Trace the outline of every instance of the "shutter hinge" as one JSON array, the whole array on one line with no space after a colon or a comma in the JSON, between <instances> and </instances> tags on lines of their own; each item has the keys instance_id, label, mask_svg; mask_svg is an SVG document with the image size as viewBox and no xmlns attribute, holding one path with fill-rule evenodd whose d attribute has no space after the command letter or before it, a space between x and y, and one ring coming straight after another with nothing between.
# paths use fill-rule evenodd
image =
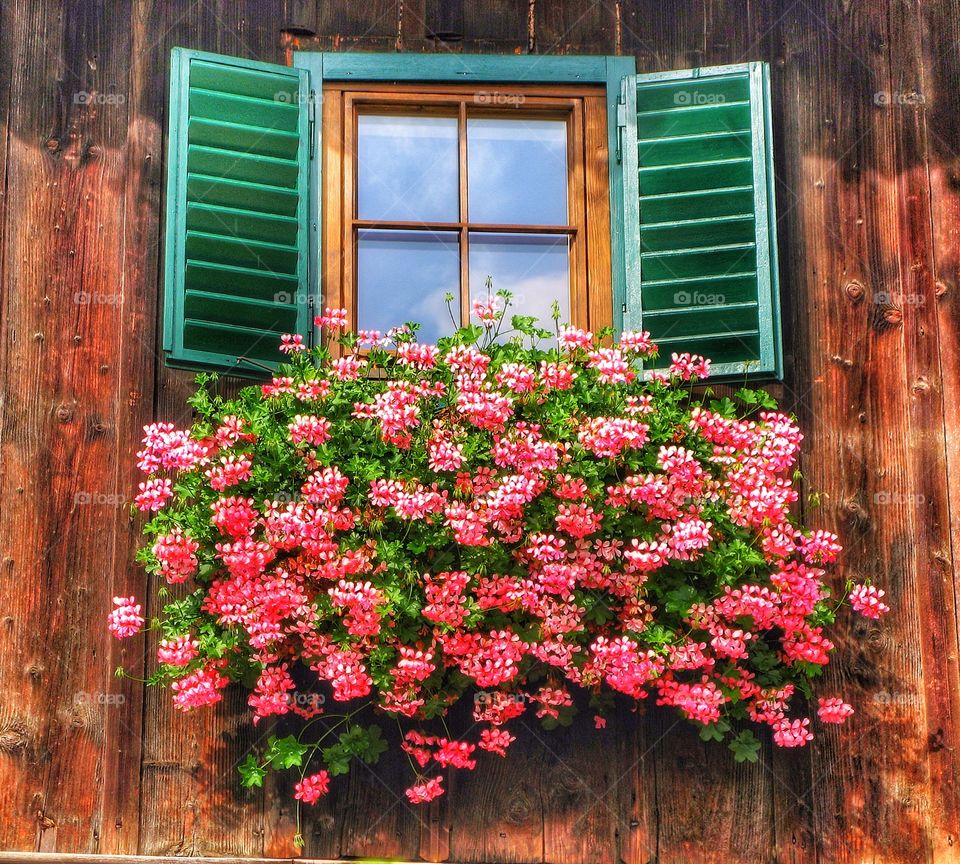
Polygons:
<instances>
[{"instance_id":1,"label":"shutter hinge","mask_svg":"<svg viewBox=\"0 0 960 864\"><path fill-rule=\"evenodd\" d=\"M316 327L314 323L316 303L316 299L313 293L309 292L307 295L308 319L308 347L312 349L315 345Z\"/></svg>"},{"instance_id":2,"label":"shutter hinge","mask_svg":"<svg viewBox=\"0 0 960 864\"><path fill-rule=\"evenodd\" d=\"M623 137L627 119L626 115L627 97L627 85L628 81L627 77L622 77L620 84L620 91L617 103L617 131L616 160L618 164L622 162L623 148Z\"/></svg>"},{"instance_id":3,"label":"shutter hinge","mask_svg":"<svg viewBox=\"0 0 960 864\"><path fill-rule=\"evenodd\" d=\"M315 91L311 89L308 95L308 126L309 148L309 158L314 159L316 124L316 95Z\"/></svg>"}]
</instances>

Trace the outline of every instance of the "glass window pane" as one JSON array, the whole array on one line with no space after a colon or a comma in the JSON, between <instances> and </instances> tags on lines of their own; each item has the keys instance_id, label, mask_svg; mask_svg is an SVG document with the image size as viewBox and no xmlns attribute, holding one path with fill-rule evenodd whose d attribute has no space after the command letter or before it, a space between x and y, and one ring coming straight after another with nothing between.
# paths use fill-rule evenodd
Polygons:
<instances>
[{"instance_id":1,"label":"glass window pane","mask_svg":"<svg viewBox=\"0 0 960 864\"><path fill-rule=\"evenodd\" d=\"M434 117L361 114L358 118L358 140L357 173L358 218L426 222L457 222L459 217L459 190L458 120L454 117Z\"/></svg>"},{"instance_id":2,"label":"glass window pane","mask_svg":"<svg viewBox=\"0 0 960 864\"><path fill-rule=\"evenodd\" d=\"M558 120L474 118L467 121L468 172L468 204L470 221L474 223L567 225L567 155L566 122Z\"/></svg>"},{"instance_id":3,"label":"glass window pane","mask_svg":"<svg viewBox=\"0 0 960 864\"><path fill-rule=\"evenodd\" d=\"M469 275L471 300L488 297L486 283L488 277L492 278L492 291L505 290L512 292L511 304L507 317L512 314L536 316L544 329L552 330L551 309L554 301L559 302L562 324L570 321L568 238L562 235L510 234L489 234L471 233L469 239Z\"/></svg>"},{"instance_id":4,"label":"glass window pane","mask_svg":"<svg viewBox=\"0 0 960 864\"><path fill-rule=\"evenodd\" d=\"M409 320L422 324L417 339L422 342L433 342L442 335L450 335L453 328L444 298L448 292L454 294L453 313L459 322L459 241L456 232L437 233L425 231L359 230L357 246L357 278L358 328L384 332Z\"/></svg>"}]
</instances>

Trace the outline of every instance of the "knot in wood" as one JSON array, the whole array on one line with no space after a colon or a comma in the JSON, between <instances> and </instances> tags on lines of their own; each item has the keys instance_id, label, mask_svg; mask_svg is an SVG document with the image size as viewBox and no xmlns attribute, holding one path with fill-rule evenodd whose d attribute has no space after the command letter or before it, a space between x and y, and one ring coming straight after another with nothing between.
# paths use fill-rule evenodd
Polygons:
<instances>
[{"instance_id":1,"label":"knot in wood","mask_svg":"<svg viewBox=\"0 0 960 864\"><path fill-rule=\"evenodd\" d=\"M903 314L901 309L895 307L891 307L884 310L882 316L886 323L895 326L902 324Z\"/></svg>"},{"instance_id":2,"label":"knot in wood","mask_svg":"<svg viewBox=\"0 0 960 864\"><path fill-rule=\"evenodd\" d=\"M0 727L0 752L10 753L24 748L28 742L29 738L27 727L22 722L16 721Z\"/></svg>"},{"instance_id":3,"label":"knot in wood","mask_svg":"<svg viewBox=\"0 0 960 864\"><path fill-rule=\"evenodd\" d=\"M855 279L849 281L844 287L844 291L847 296L853 303L857 303L861 301L865 295L865 288L862 282Z\"/></svg>"}]
</instances>

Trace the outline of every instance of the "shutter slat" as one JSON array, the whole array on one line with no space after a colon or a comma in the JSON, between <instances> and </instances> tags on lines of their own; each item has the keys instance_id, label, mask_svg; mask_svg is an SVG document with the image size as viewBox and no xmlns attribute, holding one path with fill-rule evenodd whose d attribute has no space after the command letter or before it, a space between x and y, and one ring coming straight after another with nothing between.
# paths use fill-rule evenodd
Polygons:
<instances>
[{"instance_id":1,"label":"shutter slat","mask_svg":"<svg viewBox=\"0 0 960 864\"><path fill-rule=\"evenodd\" d=\"M252 154L212 147L197 145L191 145L188 149L188 172L227 179L262 183L277 187L295 189L299 176L299 167L296 160L275 158L262 153Z\"/></svg>"},{"instance_id":2,"label":"shutter slat","mask_svg":"<svg viewBox=\"0 0 960 864\"><path fill-rule=\"evenodd\" d=\"M189 106L191 116L209 120L235 122L261 129L292 132L297 129L299 117L299 105L258 99L190 87Z\"/></svg>"},{"instance_id":3,"label":"shutter slat","mask_svg":"<svg viewBox=\"0 0 960 864\"><path fill-rule=\"evenodd\" d=\"M225 324L221 322L208 322L189 318L184 320L184 359L204 363L203 358L212 353L241 358L250 358L260 363L275 364L280 344L280 333L272 331Z\"/></svg>"},{"instance_id":4,"label":"shutter slat","mask_svg":"<svg viewBox=\"0 0 960 864\"><path fill-rule=\"evenodd\" d=\"M221 368L240 374L262 374L282 361L279 337L288 332L311 336L309 308L308 211L309 166L308 117L309 84L306 71L174 48L171 74L170 139L167 214L164 344L169 364L189 368Z\"/></svg>"},{"instance_id":5,"label":"shutter slat","mask_svg":"<svg viewBox=\"0 0 960 864\"><path fill-rule=\"evenodd\" d=\"M646 196L640 196L640 205L643 212L643 226L659 222L694 218L707 214L714 216L732 215L747 212L753 213L754 203L754 194L752 185L706 190L697 190Z\"/></svg>"},{"instance_id":6,"label":"shutter slat","mask_svg":"<svg viewBox=\"0 0 960 864\"><path fill-rule=\"evenodd\" d=\"M301 195L299 189L287 189L263 183L256 183L197 174L187 174L188 203L207 203L264 213L269 215L296 216L300 205Z\"/></svg>"},{"instance_id":7,"label":"shutter slat","mask_svg":"<svg viewBox=\"0 0 960 864\"><path fill-rule=\"evenodd\" d=\"M747 242L754 242L754 220L752 214L737 214L732 216L710 217L703 219L679 220L663 222L641 227L642 252L659 251L675 251L685 242L688 249Z\"/></svg>"},{"instance_id":8,"label":"shutter slat","mask_svg":"<svg viewBox=\"0 0 960 864\"><path fill-rule=\"evenodd\" d=\"M640 278L628 304L626 320L633 328L648 329L662 350L652 369L669 364L671 353L686 351L705 355L714 361L715 375L742 375L745 371L779 375L781 365L777 291L775 234L772 222L772 182L767 73L762 63L636 77L635 140L625 140L623 148L636 147L636 160L624 158L624 171L636 171L637 214L627 220L628 225L635 221Z\"/></svg>"},{"instance_id":9,"label":"shutter slat","mask_svg":"<svg viewBox=\"0 0 960 864\"><path fill-rule=\"evenodd\" d=\"M691 306L686 308L674 308L658 310L652 310L648 309L645 314L647 318L651 318L662 315L669 314L676 314L680 315L685 314L693 315L703 311ZM747 309L756 307L756 301L745 301L741 303L733 303L719 304L715 307L720 313L741 308Z\"/></svg>"},{"instance_id":10,"label":"shutter slat","mask_svg":"<svg viewBox=\"0 0 960 864\"><path fill-rule=\"evenodd\" d=\"M244 267L250 269L267 271L271 274L281 274L296 277L299 261L299 252L295 247L291 247L216 234L186 231L186 251L188 259Z\"/></svg>"},{"instance_id":11,"label":"shutter slat","mask_svg":"<svg viewBox=\"0 0 960 864\"><path fill-rule=\"evenodd\" d=\"M186 228L190 230L229 235L267 242L295 246L298 238L298 224L296 218L254 212L254 211L195 202L190 202L187 209Z\"/></svg>"},{"instance_id":12,"label":"shutter slat","mask_svg":"<svg viewBox=\"0 0 960 864\"><path fill-rule=\"evenodd\" d=\"M640 163L650 170L651 166L663 166L681 163L693 164L742 157L751 158L750 129L742 130L703 133L681 136L669 136L662 139L645 140L639 144Z\"/></svg>"},{"instance_id":13,"label":"shutter slat","mask_svg":"<svg viewBox=\"0 0 960 864\"><path fill-rule=\"evenodd\" d=\"M282 299L275 302L287 302L286 297L295 295L301 290L298 278L248 268L191 260L187 260L186 267L186 287L225 293L230 293L262 300L272 300L279 295Z\"/></svg>"},{"instance_id":14,"label":"shutter slat","mask_svg":"<svg viewBox=\"0 0 960 864\"><path fill-rule=\"evenodd\" d=\"M217 121L199 118L190 118L188 143L222 148L234 152L250 152L254 147L265 156L280 158L296 159L299 148L299 137L297 133L265 129L236 122Z\"/></svg>"},{"instance_id":15,"label":"shutter slat","mask_svg":"<svg viewBox=\"0 0 960 864\"><path fill-rule=\"evenodd\" d=\"M213 323L242 326L263 330L264 324L269 322L271 329L296 327L296 310L294 306L283 307L274 302L259 301L248 297L233 297L227 295L187 289L185 304L185 313L188 319Z\"/></svg>"}]
</instances>

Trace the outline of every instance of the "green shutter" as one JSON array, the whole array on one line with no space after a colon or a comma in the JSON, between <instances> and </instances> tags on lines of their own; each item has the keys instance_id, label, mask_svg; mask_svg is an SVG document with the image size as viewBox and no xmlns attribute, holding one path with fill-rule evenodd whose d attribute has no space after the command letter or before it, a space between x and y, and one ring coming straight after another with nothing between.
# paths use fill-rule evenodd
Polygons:
<instances>
[{"instance_id":1,"label":"green shutter","mask_svg":"<svg viewBox=\"0 0 960 864\"><path fill-rule=\"evenodd\" d=\"M283 333L312 334L308 242L310 152L310 94L308 73L303 70L176 48L172 52L169 123L163 348L169 365L184 368L216 368L247 375L265 374L283 358L278 348Z\"/></svg>"},{"instance_id":2,"label":"green shutter","mask_svg":"<svg viewBox=\"0 0 960 864\"><path fill-rule=\"evenodd\" d=\"M649 330L660 347L660 356L652 367L667 365L672 352L693 352L712 358L714 375L781 377L782 361L770 121L768 70L765 63L748 64L636 76L635 83L627 79L623 97L627 119L622 132L628 291L624 328Z\"/></svg>"}]
</instances>

